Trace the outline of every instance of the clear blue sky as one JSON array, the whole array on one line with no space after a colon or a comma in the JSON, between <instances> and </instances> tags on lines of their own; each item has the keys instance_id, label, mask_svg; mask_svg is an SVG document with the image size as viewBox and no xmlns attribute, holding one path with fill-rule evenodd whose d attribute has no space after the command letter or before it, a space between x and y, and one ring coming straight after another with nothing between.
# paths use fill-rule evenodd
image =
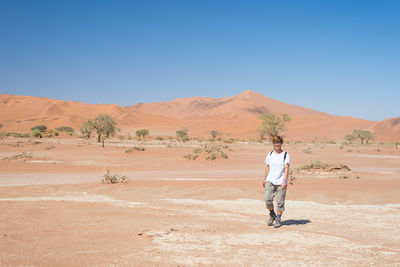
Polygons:
<instances>
[{"instance_id":1,"label":"clear blue sky","mask_svg":"<svg viewBox=\"0 0 400 267\"><path fill-rule=\"evenodd\" d=\"M0 0L0 93L39 96L90 103L111 103L127 106L142 102L167 101L177 98L194 96L213 97L222 97L234 95L249 89L281 101L339 115L346 115L372 120L379 120L400 115L400 1L337 0L258 1L189 1L148 1L81 1Z\"/></svg>"}]
</instances>

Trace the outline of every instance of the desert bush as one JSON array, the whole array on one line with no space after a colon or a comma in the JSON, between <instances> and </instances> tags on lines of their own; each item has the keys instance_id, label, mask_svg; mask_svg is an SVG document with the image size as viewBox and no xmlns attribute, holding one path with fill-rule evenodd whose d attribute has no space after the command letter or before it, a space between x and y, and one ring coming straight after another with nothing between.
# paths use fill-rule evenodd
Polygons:
<instances>
[{"instance_id":1,"label":"desert bush","mask_svg":"<svg viewBox=\"0 0 400 267\"><path fill-rule=\"evenodd\" d=\"M183 157L189 160L194 160L198 158L198 155L194 154L191 154L189 153L183 156Z\"/></svg>"},{"instance_id":2,"label":"desert bush","mask_svg":"<svg viewBox=\"0 0 400 267\"><path fill-rule=\"evenodd\" d=\"M221 135L221 133L215 130L211 130L210 133L211 136L214 141L218 135Z\"/></svg>"},{"instance_id":3,"label":"desert bush","mask_svg":"<svg viewBox=\"0 0 400 267\"><path fill-rule=\"evenodd\" d=\"M201 148L197 148L193 150L193 153L198 154L202 153L203 151L203 149Z\"/></svg>"},{"instance_id":4,"label":"desert bush","mask_svg":"<svg viewBox=\"0 0 400 267\"><path fill-rule=\"evenodd\" d=\"M0 123L0 129L4 126L2 125L4 124Z\"/></svg>"},{"instance_id":5,"label":"desert bush","mask_svg":"<svg viewBox=\"0 0 400 267\"><path fill-rule=\"evenodd\" d=\"M80 129L80 132L83 134L85 138L89 139L93 131L93 127L91 123L88 122L90 121L87 121L83 123Z\"/></svg>"},{"instance_id":6,"label":"desert bush","mask_svg":"<svg viewBox=\"0 0 400 267\"><path fill-rule=\"evenodd\" d=\"M227 139L226 140L225 138L224 143L234 143L235 141L235 139L231 138Z\"/></svg>"},{"instance_id":7,"label":"desert bush","mask_svg":"<svg viewBox=\"0 0 400 267\"><path fill-rule=\"evenodd\" d=\"M38 130L43 133L44 132L47 130L47 126L43 125L37 125L39 126L35 126L31 128L31 131L33 131L37 129Z\"/></svg>"},{"instance_id":8,"label":"desert bush","mask_svg":"<svg viewBox=\"0 0 400 267\"><path fill-rule=\"evenodd\" d=\"M331 140L326 143L328 144L335 144L337 143L333 140Z\"/></svg>"},{"instance_id":9,"label":"desert bush","mask_svg":"<svg viewBox=\"0 0 400 267\"><path fill-rule=\"evenodd\" d=\"M357 140L357 136L353 134L349 134L345 135L344 139L351 144L356 138Z\"/></svg>"},{"instance_id":10,"label":"desert bush","mask_svg":"<svg viewBox=\"0 0 400 267\"><path fill-rule=\"evenodd\" d=\"M181 129L177 131L176 130L176 134L177 138L179 138L183 140L184 138L188 138L188 129L184 128L182 129Z\"/></svg>"},{"instance_id":11,"label":"desert bush","mask_svg":"<svg viewBox=\"0 0 400 267\"><path fill-rule=\"evenodd\" d=\"M212 152L214 153L209 153L208 157L207 155L205 159L208 160L213 160L217 159L217 157L216 153Z\"/></svg>"},{"instance_id":12,"label":"desert bush","mask_svg":"<svg viewBox=\"0 0 400 267\"><path fill-rule=\"evenodd\" d=\"M55 129L59 132L62 132L72 135L74 132L73 128L68 126L62 126Z\"/></svg>"},{"instance_id":13,"label":"desert bush","mask_svg":"<svg viewBox=\"0 0 400 267\"><path fill-rule=\"evenodd\" d=\"M150 131L147 129L140 129L136 131L136 136L140 137L139 138L143 137L144 138L150 134Z\"/></svg>"},{"instance_id":14,"label":"desert bush","mask_svg":"<svg viewBox=\"0 0 400 267\"><path fill-rule=\"evenodd\" d=\"M101 182L107 184L112 183L110 184L121 183L127 183L128 181L128 180L126 176L116 175L111 175L110 171L108 169L107 172L101 179Z\"/></svg>"},{"instance_id":15,"label":"desert bush","mask_svg":"<svg viewBox=\"0 0 400 267\"><path fill-rule=\"evenodd\" d=\"M48 129L43 133L44 135L44 137L48 137L49 138L55 136L59 136L59 132L57 130L53 129Z\"/></svg>"},{"instance_id":16,"label":"desert bush","mask_svg":"<svg viewBox=\"0 0 400 267\"><path fill-rule=\"evenodd\" d=\"M208 160L215 160L218 158L228 159L228 156L226 152L224 151L229 150L229 147L225 145L212 145L206 144L201 147L202 148L197 148L193 150L193 153L197 155L201 154L199 153L204 153L205 155L205 159Z\"/></svg>"},{"instance_id":17,"label":"desert bush","mask_svg":"<svg viewBox=\"0 0 400 267\"><path fill-rule=\"evenodd\" d=\"M33 155L32 154L25 151L23 152L10 157L3 158L3 160L9 160L7 161L14 160L21 160L25 161L25 159L33 158Z\"/></svg>"},{"instance_id":18,"label":"desert bush","mask_svg":"<svg viewBox=\"0 0 400 267\"><path fill-rule=\"evenodd\" d=\"M264 139L265 134L266 135L267 135L271 141L275 136L279 135L283 135L283 134L286 129L286 124L290 122L291 120L290 116L287 114L282 114L281 116L271 113L265 113L260 116L262 123L257 130L258 130L261 139Z\"/></svg>"},{"instance_id":19,"label":"desert bush","mask_svg":"<svg viewBox=\"0 0 400 267\"><path fill-rule=\"evenodd\" d=\"M308 149L304 149L303 152L304 153L308 154L312 153L311 148L306 148Z\"/></svg>"},{"instance_id":20,"label":"desert bush","mask_svg":"<svg viewBox=\"0 0 400 267\"><path fill-rule=\"evenodd\" d=\"M47 146L46 145L45 150L47 150L55 149L55 146L51 146L53 145L49 146Z\"/></svg>"},{"instance_id":21,"label":"desert bush","mask_svg":"<svg viewBox=\"0 0 400 267\"><path fill-rule=\"evenodd\" d=\"M161 141L165 139L160 136L158 136L157 135L156 140L160 140Z\"/></svg>"},{"instance_id":22,"label":"desert bush","mask_svg":"<svg viewBox=\"0 0 400 267\"><path fill-rule=\"evenodd\" d=\"M299 170L303 170L320 169L324 169L324 170L330 167L330 164L317 160L314 161L312 159L310 162L304 165L297 169Z\"/></svg>"},{"instance_id":23,"label":"desert bush","mask_svg":"<svg viewBox=\"0 0 400 267\"><path fill-rule=\"evenodd\" d=\"M126 151L125 149L125 153L129 153L135 151L145 151L145 147L141 147L135 146L135 147L127 149Z\"/></svg>"},{"instance_id":24,"label":"desert bush","mask_svg":"<svg viewBox=\"0 0 400 267\"><path fill-rule=\"evenodd\" d=\"M118 139L122 141L126 139L126 137L122 135L120 135L119 134Z\"/></svg>"},{"instance_id":25,"label":"desert bush","mask_svg":"<svg viewBox=\"0 0 400 267\"><path fill-rule=\"evenodd\" d=\"M32 129L31 136L36 137L42 138L43 136L42 137L42 132L38 129L34 129L33 131Z\"/></svg>"}]
</instances>

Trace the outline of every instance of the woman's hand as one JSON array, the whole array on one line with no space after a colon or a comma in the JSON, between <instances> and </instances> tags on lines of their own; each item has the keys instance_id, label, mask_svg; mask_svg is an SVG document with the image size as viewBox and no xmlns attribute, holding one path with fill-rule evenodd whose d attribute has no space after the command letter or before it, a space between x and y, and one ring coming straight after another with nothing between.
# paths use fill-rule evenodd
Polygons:
<instances>
[{"instance_id":1,"label":"woman's hand","mask_svg":"<svg viewBox=\"0 0 400 267\"><path fill-rule=\"evenodd\" d=\"M266 182L264 179L263 184L264 189L265 188Z\"/></svg>"},{"instance_id":2,"label":"woman's hand","mask_svg":"<svg viewBox=\"0 0 400 267\"><path fill-rule=\"evenodd\" d=\"M287 186L288 180L286 179L284 179L282 184L281 187L283 190L287 188Z\"/></svg>"}]
</instances>

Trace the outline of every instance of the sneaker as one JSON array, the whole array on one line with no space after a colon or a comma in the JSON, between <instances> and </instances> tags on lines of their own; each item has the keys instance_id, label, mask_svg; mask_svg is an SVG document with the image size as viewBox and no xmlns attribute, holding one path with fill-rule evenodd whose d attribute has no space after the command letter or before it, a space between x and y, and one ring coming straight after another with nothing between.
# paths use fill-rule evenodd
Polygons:
<instances>
[{"instance_id":1,"label":"sneaker","mask_svg":"<svg viewBox=\"0 0 400 267\"><path fill-rule=\"evenodd\" d=\"M276 215L274 214L270 214L269 220L268 220L267 224L268 226L272 226L273 225L275 218L276 220Z\"/></svg>"},{"instance_id":2,"label":"sneaker","mask_svg":"<svg viewBox=\"0 0 400 267\"><path fill-rule=\"evenodd\" d=\"M276 219L274 224L274 228L277 228L281 227L281 219L279 218L277 219Z\"/></svg>"}]
</instances>

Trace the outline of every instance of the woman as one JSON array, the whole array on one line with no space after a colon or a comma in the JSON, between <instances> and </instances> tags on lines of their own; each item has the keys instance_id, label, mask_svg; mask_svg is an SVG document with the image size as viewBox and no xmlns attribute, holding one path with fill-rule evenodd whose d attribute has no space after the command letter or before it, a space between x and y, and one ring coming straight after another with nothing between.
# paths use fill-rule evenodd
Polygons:
<instances>
[{"instance_id":1,"label":"woman","mask_svg":"<svg viewBox=\"0 0 400 267\"><path fill-rule=\"evenodd\" d=\"M269 211L270 216L267 225L276 228L281 227L281 217L285 209L285 201L286 191L288 184L288 177L290 162L290 157L288 153L282 150L283 138L279 136L275 136L273 139L274 149L273 151L269 152L265 160L266 164L263 186L265 189L264 195L266 206ZM273 199L276 194L277 210L276 214L274 210Z\"/></svg>"}]
</instances>

